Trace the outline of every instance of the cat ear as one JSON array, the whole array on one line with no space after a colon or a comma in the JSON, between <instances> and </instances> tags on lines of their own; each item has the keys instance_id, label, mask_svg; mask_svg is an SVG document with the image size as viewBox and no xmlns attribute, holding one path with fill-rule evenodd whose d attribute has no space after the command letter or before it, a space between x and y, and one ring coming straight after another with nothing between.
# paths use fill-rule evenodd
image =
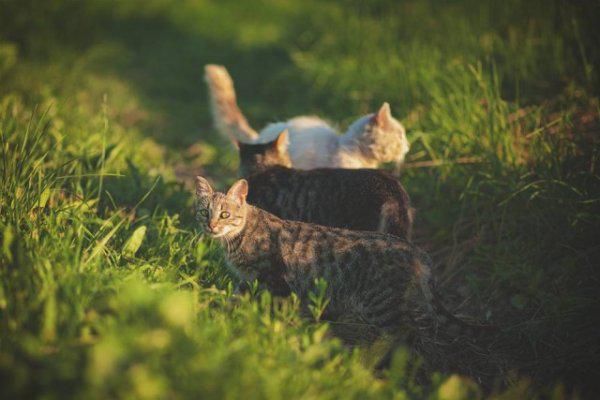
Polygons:
<instances>
[{"instance_id":1,"label":"cat ear","mask_svg":"<svg viewBox=\"0 0 600 400\"><path fill-rule=\"evenodd\" d=\"M284 130L280 132L277 138L273 143L276 150L280 153L288 152L287 151L289 143L289 136L288 131L289 130L285 129Z\"/></svg>"},{"instance_id":2,"label":"cat ear","mask_svg":"<svg viewBox=\"0 0 600 400\"><path fill-rule=\"evenodd\" d=\"M387 125L392 118L391 111L389 103L385 102L384 102L382 106L380 108L374 115L372 119L375 124L382 127Z\"/></svg>"},{"instance_id":3,"label":"cat ear","mask_svg":"<svg viewBox=\"0 0 600 400\"><path fill-rule=\"evenodd\" d=\"M208 197L212 196L213 192L213 190L208 181L204 178L200 176L196 176L195 189L196 196L202 198Z\"/></svg>"},{"instance_id":4,"label":"cat ear","mask_svg":"<svg viewBox=\"0 0 600 400\"><path fill-rule=\"evenodd\" d=\"M241 205L245 203L248 192L248 184L245 179L241 179L234 183L228 191L226 196L236 201Z\"/></svg>"}]
</instances>

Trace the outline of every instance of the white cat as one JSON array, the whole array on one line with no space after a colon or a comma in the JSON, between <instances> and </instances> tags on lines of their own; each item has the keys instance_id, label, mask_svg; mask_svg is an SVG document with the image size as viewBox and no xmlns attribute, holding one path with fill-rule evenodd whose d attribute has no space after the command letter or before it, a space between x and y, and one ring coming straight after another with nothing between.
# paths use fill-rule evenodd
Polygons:
<instances>
[{"instance_id":1,"label":"white cat","mask_svg":"<svg viewBox=\"0 0 600 400\"><path fill-rule=\"evenodd\" d=\"M293 118L287 121L268 124L259 135L248 123L238 106L232 79L224 67L216 65L205 65L205 79L209 88L212 114L216 128L223 135L230 138L235 144L239 141L250 143L265 143L275 140L282 131L287 129L289 136L289 152L293 168L310 169L327 167L350 168L376 168L380 163L389 162L402 163L409 147L404 128L391 114L389 103L384 103L376 113L363 116L351 124L345 134L341 135L324 120L313 116L302 116Z\"/></svg>"}]
</instances>

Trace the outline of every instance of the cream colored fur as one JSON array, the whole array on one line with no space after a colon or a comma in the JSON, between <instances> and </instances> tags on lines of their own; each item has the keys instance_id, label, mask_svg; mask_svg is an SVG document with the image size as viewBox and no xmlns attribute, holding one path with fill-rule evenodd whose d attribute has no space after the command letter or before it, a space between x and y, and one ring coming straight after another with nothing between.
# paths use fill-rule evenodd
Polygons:
<instances>
[{"instance_id":1,"label":"cream colored fur","mask_svg":"<svg viewBox=\"0 0 600 400\"><path fill-rule=\"evenodd\" d=\"M259 134L251 128L238 106L232 80L225 68L217 65L206 65L205 70L205 79L208 85L211 103L211 109L216 127L219 132L233 141L264 143L275 140L282 131L287 129L289 134L289 152L293 168L308 169L327 167L354 168L374 168L385 162L402 163L410 147L402 124L393 117L388 103L384 103L376 113L363 116L350 125L345 134L341 135L325 121L315 116L302 116L293 118L287 121L268 124Z\"/></svg>"}]
</instances>

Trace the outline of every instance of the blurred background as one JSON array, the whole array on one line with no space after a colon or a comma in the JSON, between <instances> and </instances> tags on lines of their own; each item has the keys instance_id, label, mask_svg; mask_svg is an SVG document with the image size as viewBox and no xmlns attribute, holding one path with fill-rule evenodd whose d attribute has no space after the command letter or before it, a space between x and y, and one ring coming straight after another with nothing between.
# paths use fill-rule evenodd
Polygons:
<instances>
[{"instance_id":1,"label":"blurred background","mask_svg":"<svg viewBox=\"0 0 600 400\"><path fill-rule=\"evenodd\" d=\"M355 396L477 397L492 387L514 390L510 396L590 394L597 381L600 354L598 288L600 182L598 178L599 130L600 5L597 1L351 0L304 0L216 1L2 0L0 4L0 114L2 122L2 264L0 268L0 379L11 396L182 397L253 394L257 397L334 397L344 391ZM416 385L400 361L382 382L364 366L369 352L354 356L298 318L293 306L272 316L269 306L247 298L236 308L227 303L229 279L222 269L222 257L217 247L198 237L190 210L193 198L186 186L195 174L206 174L223 188L235 178L237 154L212 128L202 68L207 63L223 64L234 78L240 106L254 128L302 114L317 114L344 128L358 116L374 111L386 100L407 129L411 150L400 176L417 209L416 242L430 252L452 309L507 327L507 367L501 376L456 380L436 374L424 385ZM169 298L177 314L160 307L163 298Z\"/></svg>"}]
</instances>

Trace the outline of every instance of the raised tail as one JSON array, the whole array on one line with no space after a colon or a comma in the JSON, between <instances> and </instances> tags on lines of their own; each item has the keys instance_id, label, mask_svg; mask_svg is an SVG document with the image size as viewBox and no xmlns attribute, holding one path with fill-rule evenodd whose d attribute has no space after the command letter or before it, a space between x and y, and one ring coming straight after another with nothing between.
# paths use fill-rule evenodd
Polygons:
<instances>
[{"instance_id":1,"label":"raised tail","mask_svg":"<svg viewBox=\"0 0 600 400\"><path fill-rule=\"evenodd\" d=\"M240 141L245 142L254 142L259 136L255 130L251 128L238 106L232 79L226 69L222 66L209 64L205 66L205 80L208 84L211 108L214 124L221 135L228 138L234 142Z\"/></svg>"}]
</instances>

